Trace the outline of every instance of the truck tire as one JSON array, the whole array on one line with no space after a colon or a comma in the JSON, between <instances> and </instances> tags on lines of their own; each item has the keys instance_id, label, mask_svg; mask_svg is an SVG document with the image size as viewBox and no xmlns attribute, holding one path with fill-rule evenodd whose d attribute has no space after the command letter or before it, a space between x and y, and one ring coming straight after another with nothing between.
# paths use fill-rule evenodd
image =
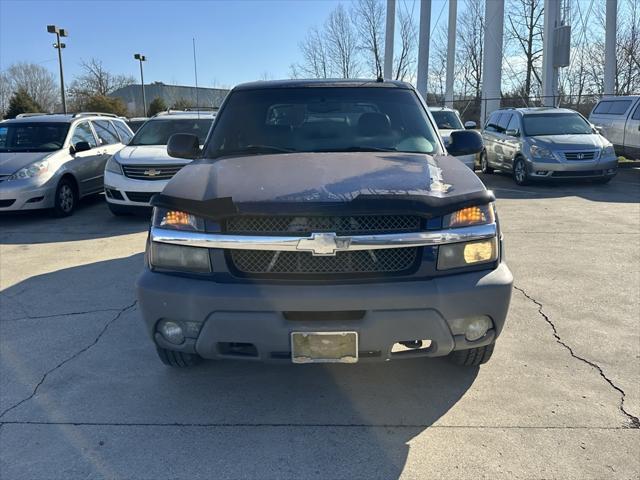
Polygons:
<instances>
[{"instance_id":1,"label":"truck tire","mask_svg":"<svg viewBox=\"0 0 640 480\"><path fill-rule=\"evenodd\" d=\"M157 352L160 359L167 366L178 368L185 368L194 366L200 363L202 359L199 355L170 350L158 347L157 348Z\"/></svg>"},{"instance_id":2,"label":"truck tire","mask_svg":"<svg viewBox=\"0 0 640 480\"><path fill-rule=\"evenodd\" d=\"M478 366L487 362L488 362L492 355L495 346L495 342L488 345L464 350L459 350L451 352L448 357L451 362L457 365L464 366Z\"/></svg>"}]
</instances>

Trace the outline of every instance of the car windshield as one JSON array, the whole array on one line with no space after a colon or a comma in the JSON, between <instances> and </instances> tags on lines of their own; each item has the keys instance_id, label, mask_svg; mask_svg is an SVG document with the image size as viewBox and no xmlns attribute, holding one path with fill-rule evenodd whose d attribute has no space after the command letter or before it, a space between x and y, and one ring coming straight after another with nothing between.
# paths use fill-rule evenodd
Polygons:
<instances>
[{"instance_id":1,"label":"car windshield","mask_svg":"<svg viewBox=\"0 0 640 480\"><path fill-rule=\"evenodd\" d=\"M166 145L169 139L173 134L180 133L185 133L192 134L197 136L201 145L204 142L214 118L210 117L199 119L162 119L150 120L140 127L131 141L128 145Z\"/></svg>"},{"instance_id":2,"label":"car windshield","mask_svg":"<svg viewBox=\"0 0 640 480\"><path fill-rule=\"evenodd\" d=\"M51 122L47 123L41 122L27 123L19 122L0 125L0 152L49 152L61 149L64 143L69 127L69 123L55 123Z\"/></svg>"},{"instance_id":3,"label":"car windshield","mask_svg":"<svg viewBox=\"0 0 640 480\"><path fill-rule=\"evenodd\" d=\"M309 87L305 88L274 88L234 91L229 97L212 133L206 152L207 157L212 158L228 155L245 155L266 153L366 151L393 151L427 153L440 153L439 143L426 113L414 91L408 89L376 87Z\"/></svg>"},{"instance_id":4,"label":"car windshield","mask_svg":"<svg viewBox=\"0 0 640 480\"><path fill-rule=\"evenodd\" d=\"M431 110L431 113L437 125L437 129L448 130L453 130L464 129L463 125L458 116L455 112L451 111L441 110Z\"/></svg>"},{"instance_id":5,"label":"car windshield","mask_svg":"<svg viewBox=\"0 0 640 480\"><path fill-rule=\"evenodd\" d=\"M523 116L523 130L526 136L562 135L575 134L593 134L591 125L585 119L579 115L574 113L549 113L547 114L532 114Z\"/></svg>"}]
</instances>

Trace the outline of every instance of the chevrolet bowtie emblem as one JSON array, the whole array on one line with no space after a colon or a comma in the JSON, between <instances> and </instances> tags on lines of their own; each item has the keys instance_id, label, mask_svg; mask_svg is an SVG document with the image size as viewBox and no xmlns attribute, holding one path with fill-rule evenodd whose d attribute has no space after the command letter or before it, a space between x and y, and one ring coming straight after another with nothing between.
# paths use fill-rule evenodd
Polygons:
<instances>
[{"instance_id":1,"label":"chevrolet bowtie emblem","mask_svg":"<svg viewBox=\"0 0 640 480\"><path fill-rule=\"evenodd\" d=\"M300 239L296 247L298 251L302 251L311 252L313 256L336 256L337 251L346 249L350 246L351 238L340 238L334 233L312 233L310 238Z\"/></svg>"},{"instance_id":2,"label":"chevrolet bowtie emblem","mask_svg":"<svg viewBox=\"0 0 640 480\"><path fill-rule=\"evenodd\" d=\"M147 176L156 176L160 174L161 172L161 170L160 170L152 168L151 169L145 170L144 173Z\"/></svg>"}]
</instances>

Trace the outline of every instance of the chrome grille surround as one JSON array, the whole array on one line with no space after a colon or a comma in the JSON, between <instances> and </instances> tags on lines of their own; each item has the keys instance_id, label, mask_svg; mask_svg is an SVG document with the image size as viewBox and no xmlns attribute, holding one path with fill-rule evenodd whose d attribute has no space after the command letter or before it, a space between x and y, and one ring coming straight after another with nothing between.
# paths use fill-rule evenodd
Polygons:
<instances>
[{"instance_id":1,"label":"chrome grille surround","mask_svg":"<svg viewBox=\"0 0 640 480\"><path fill-rule=\"evenodd\" d=\"M564 158L569 161L590 161L598 158L599 154L599 150L586 150L582 151L563 151Z\"/></svg>"},{"instance_id":2,"label":"chrome grille surround","mask_svg":"<svg viewBox=\"0 0 640 480\"><path fill-rule=\"evenodd\" d=\"M122 167L124 175L132 179L154 181L171 179L178 171L182 169L185 165L170 165L166 164L154 165L134 165L122 164Z\"/></svg>"}]
</instances>

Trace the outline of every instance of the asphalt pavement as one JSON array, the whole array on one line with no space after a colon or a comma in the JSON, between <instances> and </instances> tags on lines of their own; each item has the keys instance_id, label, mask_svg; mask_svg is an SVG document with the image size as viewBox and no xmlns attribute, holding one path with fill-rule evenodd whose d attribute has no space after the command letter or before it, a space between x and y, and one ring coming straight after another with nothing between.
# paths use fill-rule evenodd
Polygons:
<instances>
[{"instance_id":1,"label":"asphalt pavement","mask_svg":"<svg viewBox=\"0 0 640 480\"><path fill-rule=\"evenodd\" d=\"M0 479L25 479L370 479L481 478L634 479L640 477L640 169L623 170L609 185L577 183L517 187L507 175L480 176L495 193L515 285L509 319L490 362L478 368L458 368L441 359L418 359L376 364L298 366L234 362L209 362L189 370L175 370L161 365L144 330L136 304L132 282L142 267L147 221L144 217L114 218L100 196L85 201L74 217L56 220L45 213L0 215Z\"/></svg>"}]
</instances>

